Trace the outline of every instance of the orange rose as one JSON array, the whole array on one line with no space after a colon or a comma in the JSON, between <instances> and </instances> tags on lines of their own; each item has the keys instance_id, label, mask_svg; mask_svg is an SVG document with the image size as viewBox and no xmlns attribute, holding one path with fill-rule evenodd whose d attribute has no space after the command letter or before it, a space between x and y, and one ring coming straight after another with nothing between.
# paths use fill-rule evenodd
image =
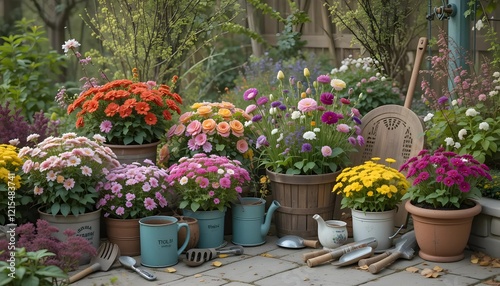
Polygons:
<instances>
[{"instance_id":1,"label":"orange rose","mask_svg":"<svg viewBox=\"0 0 500 286\"><path fill-rule=\"evenodd\" d=\"M212 107L210 106L201 106L197 109L197 113L201 116L209 116L212 112Z\"/></svg>"},{"instance_id":2,"label":"orange rose","mask_svg":"<svg viewBox=\"0 0 500 286\"><path fill-rule=\"evenodd\" d=\"M191 107L191 109L196 110L200 107L205 105L202 103L194 103Z\"/></svg>"},{"instance_id":3,"label":"orange rose","mask_svg":"<svg viewBox=\"0 0 500 286\"><path fill-rule=\"evenodd\" d=\"M243 136L244 132L244 125L238 120L233 120L231 121L230 122L230 127L232 131L232 132L236 137L240 137Z\"/></svg>"},{"instance_id":4,"label":"orange rose","mask_svg":"<svg viewBox=\"0 0 500 286\"><path fill-rule=\"evenodd\" d=\"M179 120L179 122L184 123L184 124L188 122L190 119L193 113L191 112L187 112L180 115Z\"/></svg>"},{"instance_id":5,"label":"orange rose","mask_svg":"<svg viewBox=\"0 0 500 286\"><path fill-rule=\"evenodd\" d=\"M233 104L229 102L222 101L219 106L219 107L229 109L231 109L235 108L234 104Z\"/></svg>"},{"instance_id":6,"label":"orange rose","mask_svg":"<svg viewBox=\"0 0 500 286\"><path fill-rule=\"evenodd\" d=\"M222 116L223 118L228 119L226 118L231 118L232 114L230 110L225 108L221 108L220 110L219 108L218 114Z\"/></svg>"},{"instance_id":7,"label":"orange rose","mask_svg":"<svg viewBox=\"0 0 500 286\"><path fill-rule=\"evenodd\" d=\"M218 134L222 136L223 137L229 137L230 133L230 125L226 122L220 122L217 126L217 130Z\"/></svg>"},{"instance_id":8,"label":"orange rose","mask_svg":"<svg viewBox=\"0 0 500 286\"><path fill-rule=\"evenodd\" d=\"M204 120L202 124L202 128L203 132L208 134L211 135L215 133L217 126L217 124L215 120L210 118L211 119L208 119Z\"/></svg>"}]
</instances>

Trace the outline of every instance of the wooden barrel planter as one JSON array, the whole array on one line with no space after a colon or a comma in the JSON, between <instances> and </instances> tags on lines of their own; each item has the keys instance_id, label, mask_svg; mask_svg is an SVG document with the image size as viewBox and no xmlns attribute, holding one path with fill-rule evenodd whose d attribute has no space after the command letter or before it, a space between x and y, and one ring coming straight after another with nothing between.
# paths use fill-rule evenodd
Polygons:
<instances>
[{"instance_id":1,"label":"wooden barrel planter","mask_svg":"<svg viewBox=\"0 0 500 286\"><path fill-rule=\"evenodd\" d=\"M318 235L317 230L318 228L317 223L313 218L313 214L318 214L325 220L329 220L341 215L335 213L335 208L336 200L340 198L332 191L336 178L340 172L318 175L291 175L275 173L271 171L267 170L267 174L271 183L271 188L274 199L280 203L281 207L276 210L275 215L275 221L278 238L287 235L296 235L306 239L317 239Z\"/></svg>"}]
</instances>

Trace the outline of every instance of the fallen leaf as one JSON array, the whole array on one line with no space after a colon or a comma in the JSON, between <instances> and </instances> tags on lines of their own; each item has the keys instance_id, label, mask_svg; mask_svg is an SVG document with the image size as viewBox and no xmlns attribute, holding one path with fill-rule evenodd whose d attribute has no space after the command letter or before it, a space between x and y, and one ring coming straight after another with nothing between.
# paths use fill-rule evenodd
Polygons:
<instances>
[{"instance_id":1,"label":"fallen leaf","mask_svg":"<svg viewBox=\"0 0 500 286\"><path fill-rule=\"evenodd\" d=\"M438 272L433 272L431 276L434 278L440 277L439 276L443 273Z\"/></svg>"},{"instance_id":2,"label":"fallen leaf","mask_svg":"<svg viewBox=\"0 0 500 286\"><path fill-rule=\"evenodd\" d=\"M436 266L432 269L436 272L442 272L444 269L439 266Z\"/></svg>"},{"instance_id":3,"label":"fallen leaf","mask_svg":"<svg viewBox=\"0 0 500 286\"><path fill-rule=\"evenodd\" d=\"M218 257L221 258L225 258L229 256L228 254L219 254Z\"/></svg>"},{"instance_id":4,"label":"fallen leaf","mask_svg":"<svg viewBox=\"0 0 500 286\"><path fill-rule=\"evenodd\" d=\"M476 264L480 263L479 262L479 257L473 254L471 256L471 263Z\"/></svg>"},{"instance_id":5,"label":"fallen leaf","mask_svg":"<svg viewBox=\"0 0 500 286\"><path fill-rule=\"evenodd\" d=\"M195 278L199 278L202 277L202 274L195 274L194 276Z\"/></svg>"},{"instance_id":6,"label":"fallen leaf","mask_svg":"<svg viewBox=\"0 0 500 286\"><path fill-rule=\"evenodd\" d=\"M419 268L415 267L409 267L405 269L407 270L405 271L413 273L417 273L421 270Z\"/></svg>"},{"instance_id":7,"label":"fallen leaf","mask_svg":"<svg viewBox=\"0 0 500 286\"><path fill-rule=\"evenodd\" d=\"M421 275L429 278L430 277L431 277L433 272L434 272L433 270L429 268L427 268L423 269L420 273Z\"/></svg>"},{"instance_id":8,"label":"fallen leaf","mask_svg":"<svg viewBox=\"0 0 500 286\"><path fill-rule=\"evenodd\" d=\"M176 271L176 269L172 267L168 267L170 268L166 268L165 271L166 272L171 273L175 273Z\"/></svg>"},{"instance_id":9,"label":"fallen leaf","mask_svg":"<svg viewBox=\"0 0 500 286\"><path fill-rule=\"evenodd\" d=\"M218 261L215 261L211 264L216 267L220 267L222 264L222 263Z\"/></svg>"},{"instance_id":10,"label":"fallen leaf","mask_svg":"<svg viewBox=\"0 0 500 286\"><path fill-rule=\"evenodd\" d=\"M369 268L369 266L367 265L362 265L364 266L360 266L359 269L364 270L368 270Z\"/></svg>"},{"instance_id":11,"label":"fallen leaf","mask_svg":"<svg viewBox=\"0 0 500 286\"><path fill-rule=\"evenodd\" d=\"M275 257L273 255L266 253L264 253L259 256L270 258Z\"/></svg>"},{"instance_id":12,"label":"fallen leaf","mask_svg":"<svg viewBox=\"0 0 500 286\"><path fill-rule=\"evenodd\" d=\"M492 279L482 282L487 285L494 286L500 286L500 281L497 281L493 279Z\"/></svg>"},{"instance_id":13,"label":"fallen leaf","mask_svg":"<svg viewBox=\"0 0 500 286\"><path fill-rule=\"evenodd\" d=\"M494 268L500 268L500 262L498 261L494 261L490 266Z\"/></svg>"}]
</instances>

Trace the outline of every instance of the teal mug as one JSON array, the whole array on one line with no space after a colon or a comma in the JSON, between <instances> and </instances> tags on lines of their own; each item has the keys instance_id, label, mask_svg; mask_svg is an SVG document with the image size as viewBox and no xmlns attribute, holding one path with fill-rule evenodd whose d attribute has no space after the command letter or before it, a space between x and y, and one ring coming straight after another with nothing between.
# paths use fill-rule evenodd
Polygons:
<instances>
[{"instance_id":1,"label":"teal mug","mask_svg":"<svg viewBox=\"0 0 500 286\"><path fill-rule=\"evenodd\" d=\"M178 221L175 217L169 216L150 216L139 220L140 228L141 260L141 264L148 267L166 267L174 265L178 263L179 255L183 252L187 245L190 237L190 230L187 223L178 223ZM178 248L178 232L183 226L186 230L186 237L184 242L180 248Z\"/></svg>"}]
</instances>

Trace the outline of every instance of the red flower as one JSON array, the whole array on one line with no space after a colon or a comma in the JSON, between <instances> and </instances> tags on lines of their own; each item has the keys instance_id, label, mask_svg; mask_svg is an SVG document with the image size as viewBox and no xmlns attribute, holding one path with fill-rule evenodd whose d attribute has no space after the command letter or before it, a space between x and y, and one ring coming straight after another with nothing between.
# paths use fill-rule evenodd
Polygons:
<instances>
[{"instance_id":1,"label":"red flower","mask_svg":"<svg viewBox=\"0 0 500 286\"><path fill-rule=\"evenodd\" d=\"M147 115L151 108L150 107L146 102L138 102L135 106L135 110L136 110L138 114Z\"/></svg>"},{"instance_id":2,"label":"red flower","mask_svg":"<svg viewBox=\"0 0 500 286\"><path fill-rule=\"evenodd\" d=\"M155 125L157 122L157 118L153 113L149 113L145 116L145 120L146 124L151 125Z\"/></svg>"}]
</instances>

